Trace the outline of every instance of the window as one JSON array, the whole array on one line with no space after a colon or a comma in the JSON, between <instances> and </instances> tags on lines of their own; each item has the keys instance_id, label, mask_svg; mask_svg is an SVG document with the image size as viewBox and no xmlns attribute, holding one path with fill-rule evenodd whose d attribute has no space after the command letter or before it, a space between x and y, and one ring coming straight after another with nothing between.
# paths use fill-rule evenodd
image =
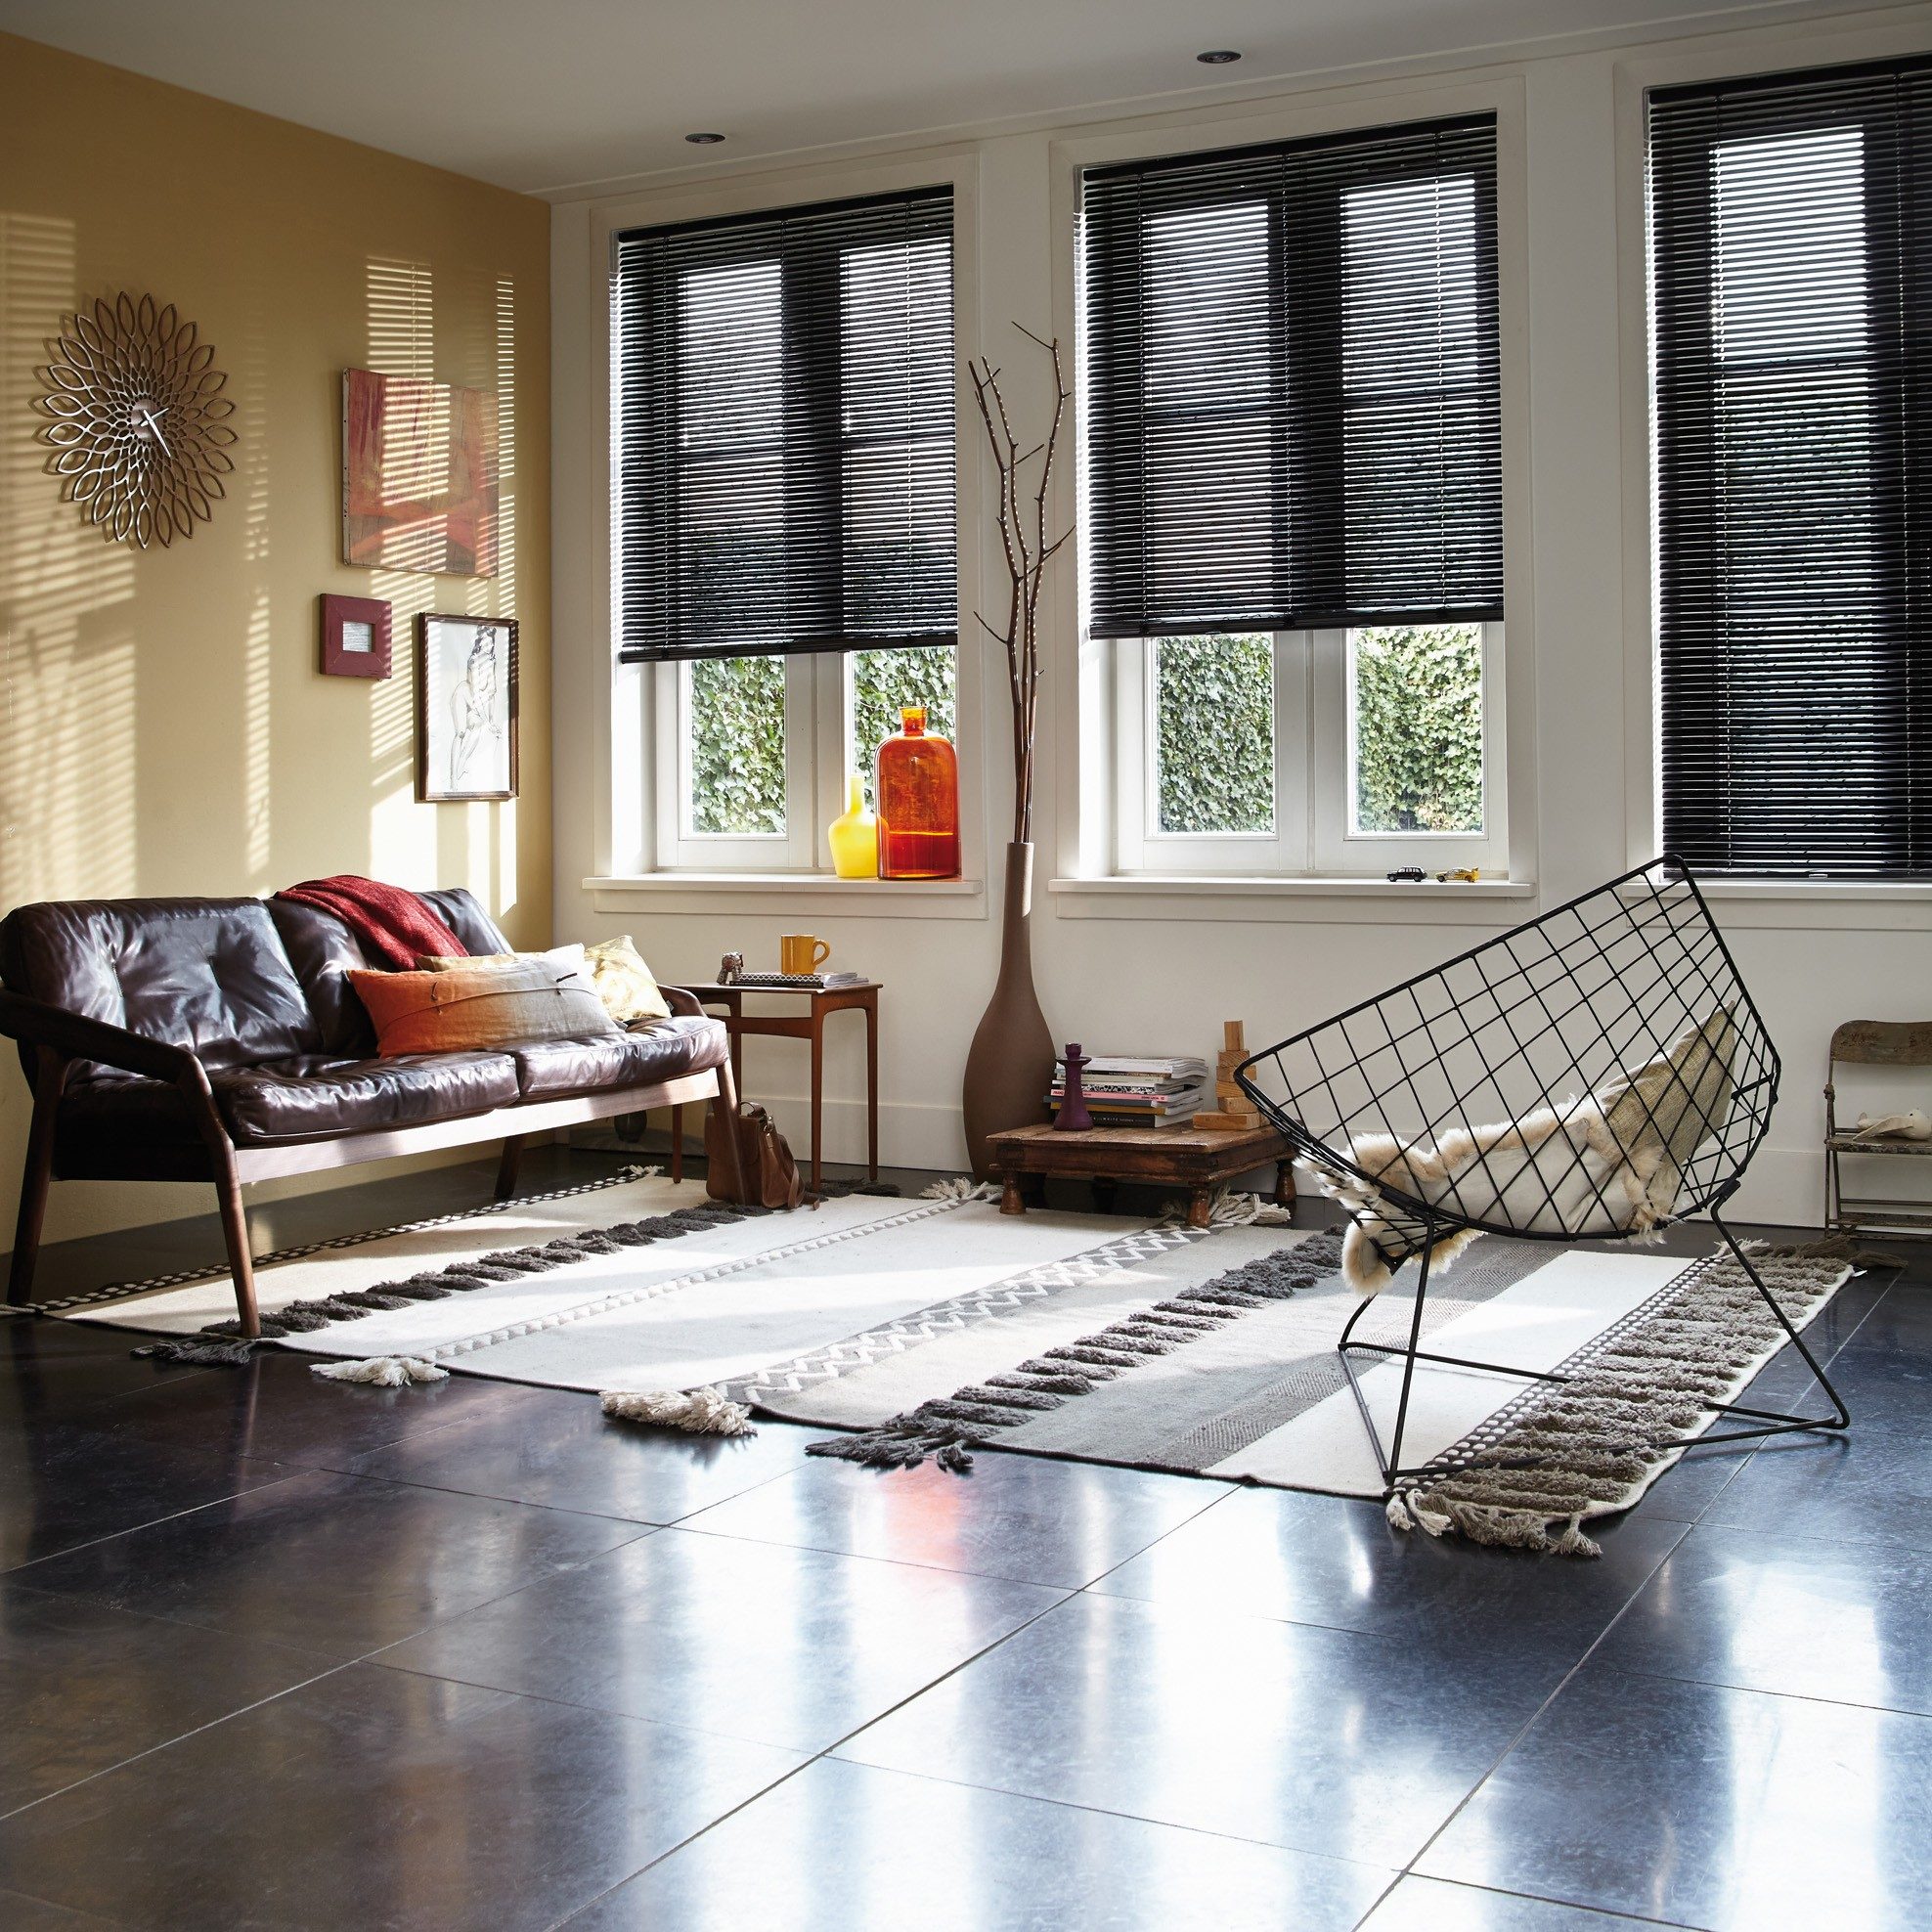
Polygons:
<instances>
[{"instance_id":1,"label":"window","mask_svg":"<svg viewBox=\"0 0 1932 1932\"><path fill-rule=\"evenodd\" d=\"M1117 861L1121 872L1364 872L1507 865L1502 770L1502 533L1493 115L1088 171L1083 188L1082 358L1088 633L1113 643Z\"/></svg>"},{"instance_id":2,"label":"window","mask_svg":"<svg viewBox=\"0 0 1932 1932\"><path fill-rule=\"evenodd\" d=\"M1364 875L1415 864L1433 871L1471 867L1501 871L1508 864L1502 803L1491 775L1501 765L1502 628L1499 624L1365 626L1330 632L1229 633L1120 640L1116 646L1117 868L1123 873Z\"/></svg>"},{"instance_id":3,"label":"window","mask_svg":"<svg viewBox=\"0 0 1932 1932\"><path fill-rule=\"evenodd\" d=\"M1932 506L1932 361L1916 302L1932 268L1932 242L1912 213L1932 192L1932 62L1922 60L1656 91L1649 98L1652 361L1656 499L1661 805L1664 848L1700 871L1773 877L1905 878L1932 874L1932 658L1926 636L1928 561L1918 523Z\"/></svg>"},{"instance_id":4,"label":"window","mask_svg":"<svg viewBox=\"0 0 1932 1932\"><path fill-rule=\"evenodd\" d=\"M950 727L957 620L950 190L941 189L619 235L613 268L615 602L621 662L652 666L660 865L731 869L809 869L823 863L819 829L844 807L843 780L898 724L895 702L922 700Z\"/></svg>"},{"instance_id":5,"label":"window","mask_svg":"<svg viewBox=\"0 0 1932 1932\"><path fill-rule=\"evenodd\" d=\"M867 805L873 805L877 745L900 727L900 707L917 703L927 706L929 731L955 738L956 652L940 646L756 657L709 657L663 664L656 669L658 865L667 869L770 871L822 869L823 828L846 809L846 773L859 772Z\"/></svg>"}]
</instances>

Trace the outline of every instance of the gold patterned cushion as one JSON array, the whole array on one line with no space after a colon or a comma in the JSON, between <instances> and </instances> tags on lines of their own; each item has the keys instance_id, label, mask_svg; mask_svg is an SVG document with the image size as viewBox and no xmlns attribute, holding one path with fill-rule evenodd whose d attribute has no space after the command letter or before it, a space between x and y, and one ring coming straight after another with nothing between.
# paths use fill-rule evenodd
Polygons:
<instances>
[{"instance_id":1,"label":"gold patterned cushion","mask_svg":"<svg viewBox=\"0 0 1932 1932\"><path fill-rule=\"evenodd\" d=\"M585 947L585 969L613 1020L622 1026L643 1019L670 1017L669 1007L652 973L627 935Z\"/></svg>"},{"instance_id":2,"label":"gold patterned cushion","mask_svg":"<svg viewBox=\"0 0 1932 1932\"><path fill-rule=\"evenodd\" d=\"M434 972L460 971L474 972L495 970L515 972L532 964L549 970L557 983L586 993L595 993L586 968L586 947L579 943L534 952L465 955L418 955L416 962L417 970Z\"/></svg>"}]
</instances>

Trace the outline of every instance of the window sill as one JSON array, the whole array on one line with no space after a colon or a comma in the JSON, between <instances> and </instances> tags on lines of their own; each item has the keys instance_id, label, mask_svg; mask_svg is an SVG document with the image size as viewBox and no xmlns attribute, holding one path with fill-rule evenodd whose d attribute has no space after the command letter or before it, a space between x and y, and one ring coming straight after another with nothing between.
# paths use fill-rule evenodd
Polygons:
<instances>
[{"instance_id":1,"label":"window sill","mask_svg":"<svg viewBox=\"0 0 1932 1932\"><path fill-rule=\"evenodd\" d=\"M1533 899L1537 890L1533 881L1494 879L1448 883L1399 883L1371 878L1300 876L1118 875L1094 878L1054 878L1047 883L1058 916L1080 918L1199 918L1264 921L1282 919L1344 920L1365 918L1394 923L1469 921L1493 924L1510 916L1499 902Z\"/></svg>"},{"instance_id":2,"label":"window sill","mask_svg":"<svg viewBox=\"0 0 1932 1932\"><path fill-rule=\"evenodd\" d=\"M1772 900L1807 902L1833 900L1908 903L1915 901L1932 902L1932 882L1910 881L1790 880L1735 878L1708 878L1697 876L1698 889L1706 899Z\"/></svg>"},{"instance_id":3,"label":"window sill","mask_svg":"<svg viewBox=\"0 0 1932 1932\"><path fill-rule=\"evenodd\" d=\"M1749 929L1870 931L1932 931L1932 883L1700 878L1696 882L1701 895L1710 902L1721 927Z\"/></svg>"},{"instance_id":4,"label":"window sill","mask_svg":"<svg viewBox=\"0 0 1932 1932\"><path fill-rule=\"evenodd\" d=\"M922 881L851 880L820 873L726 873L664 872L585 878L582 883L597 911L620 912L637 909L675 915L788 911L808 901L814 911L840 916L982 919L986 916L984 881L972 879Z\"/></svg>"}]
</instances>

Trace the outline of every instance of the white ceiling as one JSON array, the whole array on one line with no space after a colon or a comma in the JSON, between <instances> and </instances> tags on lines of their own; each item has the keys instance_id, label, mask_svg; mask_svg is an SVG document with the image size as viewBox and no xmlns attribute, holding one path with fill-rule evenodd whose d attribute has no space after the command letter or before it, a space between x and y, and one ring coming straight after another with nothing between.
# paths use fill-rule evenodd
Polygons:
<instances>
[{"instance_id":1,"label":"white ceiling","mask_svg":"<svg viewBox=\"0 0 1932 1932\"><path fill-rule=\"evenodd\" d=\"M371 145L528 193L554 195L680 167L930 131L967 128L1344 67L1622 28L1841 11L1835 0L1730 8L1712 0L1209 0L1196 8L1166 0L0 0L0 28ZM1242 50L1239 66L1208 68L1192 57L1210 46ZM700 150L681 138L696 128L726 133L726 146Z\"/></svg>"}]
</instances>

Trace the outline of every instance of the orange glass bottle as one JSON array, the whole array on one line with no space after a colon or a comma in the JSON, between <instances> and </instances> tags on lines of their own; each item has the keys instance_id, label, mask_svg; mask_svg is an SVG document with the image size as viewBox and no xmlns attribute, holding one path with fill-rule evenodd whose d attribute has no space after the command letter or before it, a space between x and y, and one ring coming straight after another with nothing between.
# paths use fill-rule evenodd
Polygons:
<instances>
[{"instance_id":1,"label":"orange glass bottle","mask_svg":"<svg viewBox=\"0 0 1932 1932\"><path fill-rule=\"evenodd\" d=\"M877 760L878 877L900 880L953 878L960 873L959 814L957 762L953 747L944 739L925 732L925 707L902 707L902 730L880 744Z\"/></svg>"}]
</instances>

